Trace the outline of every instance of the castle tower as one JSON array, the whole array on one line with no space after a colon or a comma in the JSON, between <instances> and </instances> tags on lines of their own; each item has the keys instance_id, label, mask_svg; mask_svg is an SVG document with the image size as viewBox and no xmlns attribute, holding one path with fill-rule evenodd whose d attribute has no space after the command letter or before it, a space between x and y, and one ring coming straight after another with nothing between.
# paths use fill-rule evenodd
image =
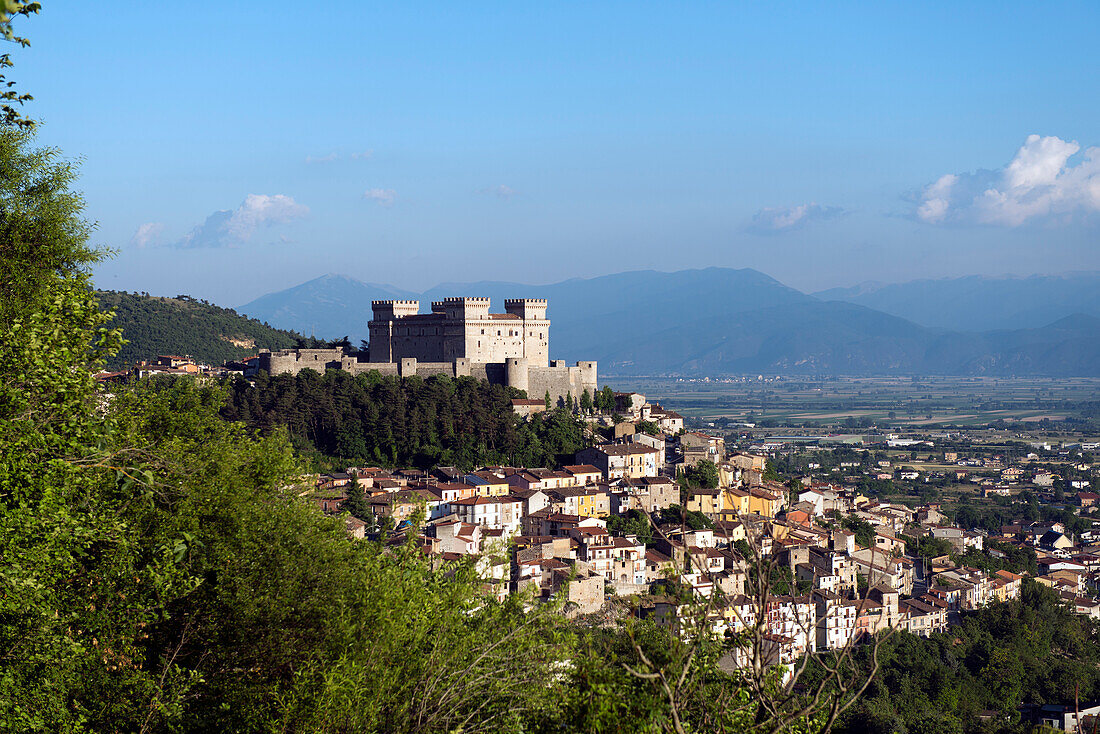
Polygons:
<instances>
[{"instance_id":1,"label":"castle tower","mask_svg":"<svg viewBox=\"0 0 1100 734\"><path fill-rule=\"evenodd\" d=\"M416 315L419 311L420 304L418 300L381 300L372 302L373 319L368 323L370 352L369 361L385 363L394 362L393 333L394 322L402 318Z\"/></svg>"},{"instance_id":2,"label":"castle tower","mask_svg":"<svg viewBox=\"0 0 1100 734\"><path fill-rule=\"evenodd\" d=\"M522 319L523 349L523 356L530 365L544 367L549 364L549 327L550 323L547 317L548 302L544 299L505 299L505 309L507 313Z\"/></svg>"}]
</instances>

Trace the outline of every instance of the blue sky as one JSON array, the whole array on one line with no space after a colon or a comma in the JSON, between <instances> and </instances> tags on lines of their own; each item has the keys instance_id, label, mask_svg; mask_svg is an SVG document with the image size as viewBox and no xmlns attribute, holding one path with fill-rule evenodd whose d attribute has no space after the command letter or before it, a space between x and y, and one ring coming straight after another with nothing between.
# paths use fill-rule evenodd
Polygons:
<instances>
[{"instance_id":1,"label":"blue sky","mask_svg":"<svg viewBox=\"0 0 1100 734\"><path fill-rule=\"evenodd\" d=\"M36 96L27 111L44 122L39 140L82 159L82 185L98 242L119 252L95 272L100 287L198 296L233 306L331 271L417 290L445 281L496 279L540 283L635 269L673 270L707 266L754 267L804 291L854 283L971 274L1028 274L1100 269L1100 151L1100 67L1100 3L406 3L328 2L323 4L111 2L46 1L42 13L16 26L33 46L12 52L20 88Z\"/></svg>"}]
</instances>

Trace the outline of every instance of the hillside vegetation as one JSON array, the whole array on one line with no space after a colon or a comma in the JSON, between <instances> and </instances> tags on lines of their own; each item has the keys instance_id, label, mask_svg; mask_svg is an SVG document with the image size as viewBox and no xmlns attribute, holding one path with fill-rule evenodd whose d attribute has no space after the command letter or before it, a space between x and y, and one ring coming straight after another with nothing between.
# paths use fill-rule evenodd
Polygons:
<instances>
[{"instance_id":1,"label":"hillside vegetation","mask_svg":"<svg viewBox=\"0 0 1100 734\"><path fill-rule=\"evenodd\" d=\"M554 410L522 422L512 412L510 400L522 394L514 389L466 377L455 379L439 376L424 379L384 377L375 372L354 376L334 370L322 375L308 369L296 376L259 374L254 384L241 379L231 385L223 418L245 422L267 434L284 425L298 448L308 454L343 460L346 464L368 463L427 468L438 465L455 465L468 469L487 464L546 466L570 463L575 452L585 447L582 424L566 410Z\"/></svg>"},{"instance_id":2,"label":"hillside vegetation","mask_svg":"<svg viewBox=\"0 0 1100 734\"><path fill-rule=\"evenodd\" d=\"M236 311L185 296L169 298L117 291L96 291L101 310L116 312L110 327L121 329L126 343L107 365L114 369L163 354L189 355L205 363L215 364L254 355L258 348L278 349L296 346L299 336L292 332L274 328L263 322L240 315Z\"/></svg>"}]
</instances>

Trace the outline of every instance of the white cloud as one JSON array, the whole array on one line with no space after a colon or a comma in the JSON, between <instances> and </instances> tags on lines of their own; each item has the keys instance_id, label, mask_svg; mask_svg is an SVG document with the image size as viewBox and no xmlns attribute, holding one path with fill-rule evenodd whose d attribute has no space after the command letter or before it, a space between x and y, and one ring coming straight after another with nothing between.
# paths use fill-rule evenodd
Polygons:
<instances>
[{"instance_id":1,"label":"white cloud","mask_svg":"<svg viewBox=\"0 0 1100 734\"><path fill-rule=\"evenodd\" d=\"M141 223L130 240L130 245L139 248L143 248L156 242L163 231L164 225L159 222Z\"/></svg>"},{"instance_id":2,"label":"white cloud","mask_svg":"<svg viewBox=\"0 0 1100 734\"><path fill-rule=\"evenodd\" d=\"M753 217L751 222L746 229L751 232L759 234L771 234L798 229L811 222L820 221L836 218L845 212L841 207L825 206L815 203L786 207L769 207L759 210Z\"/></svg>"},{"instance_id":3,"label":"white cloud","mask_svg":"<svg viewBox=\"0 0 1100 734\"><path fill-rule=\"evenodd\" d=\"M295 202L292 197L280 194L274 195L249 194L241 205L235 210L223 210L215 212L176 244L180 248L232 247L249 241L257 229L300 219L309 213L308 208Z\"/></svg>"},{"instance_id":4,"label":"white cloud","mask_svg":"<svg viewBox=\"0 0 1100 734\"><path fill-rule=\"evenodd\" d=\"M381 206L388 207L394 203L396 192L392 189L373 188L366 191L363 195L364 199L375 201Z\"/></svg>"},{"instance_id":5,"label":"white cloud","mask_svg":"<svg viewBox=\"0 0 1100 734\"><path fill-rule=\"evenodd\" d=\"M947 174L923 189L917 199L915 214L918 219L933 224L986 225L1015 227L1030 222L1067 222L1079 217L1100 214L1100 147L1085 150L1080 161L1072 166L1069 160L1081 150L1079 143L1052 136L1044 137L1033 134L1028 137L1007 166L994 171L982 169L972 173Z\"/></svg>"},{"instance_id":6,"label":"white cloud","mask_svg":"<svg viewBox=\"0 0 1100 734\"><path fill-rule=\"evenodd\" d=\"M484 188L477 190L479 194L495 195L496 197L504 199L509 199L518 193L516 190L506 185L501 184L501 185Z\"/></svg>"},{"instance_id":7,"label":"white cloud","mask_svg":"<svg viewBox=\"0 0 1100 734\"><path fill-rule=\"evenodd\" d=\"M372 157L374 152L373 149L369 149L361 152L353 152L350 157L354 160L363 160L368 159Z\"/></svg>"}]
</instances>

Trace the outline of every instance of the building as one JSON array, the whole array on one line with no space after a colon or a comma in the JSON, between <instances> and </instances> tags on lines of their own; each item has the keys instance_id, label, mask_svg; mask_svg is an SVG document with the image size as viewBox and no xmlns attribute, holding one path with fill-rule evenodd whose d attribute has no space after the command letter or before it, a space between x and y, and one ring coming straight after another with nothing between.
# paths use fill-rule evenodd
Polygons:
<instances>
[{"instance_id":1,"label":"building","mask_svg":"<svg viewBox=\"0 0 1100 734\"><path fill-rule=\"evenodd\" d=\"M640 443L626 443L622 444L608 444L587 448L576 453L577 463L593 466L600 470L604 478L611 479L654 477L658 475L660 454L659 450Z\"/></svg>"},{"instance_id":2,"label":"building","mask_svg":"<svg viewBox=\"0 0 1100 734\"><path fill-rule=\"evenodd\" d=\"M375 370L385 375L428 377L432 375L469 376L525 391L532 401L549 394L553 404L580 398L584 391L594 394L597 388L596 362L586 361L568 367L563 360L549 360L549 323L546 299L505 299L505 313L490 313L490 298L455 297L431 303L431 313L421 314L419 300L384 300L372 302L373 317L369 323L370 343L368 359L363 360L340 349L300 349L259 352L259 367L272 374L297 373L303 369L338 369L359 373ZM531 406L519 406L529 412Z\"/></svg>"}]
</instances>

